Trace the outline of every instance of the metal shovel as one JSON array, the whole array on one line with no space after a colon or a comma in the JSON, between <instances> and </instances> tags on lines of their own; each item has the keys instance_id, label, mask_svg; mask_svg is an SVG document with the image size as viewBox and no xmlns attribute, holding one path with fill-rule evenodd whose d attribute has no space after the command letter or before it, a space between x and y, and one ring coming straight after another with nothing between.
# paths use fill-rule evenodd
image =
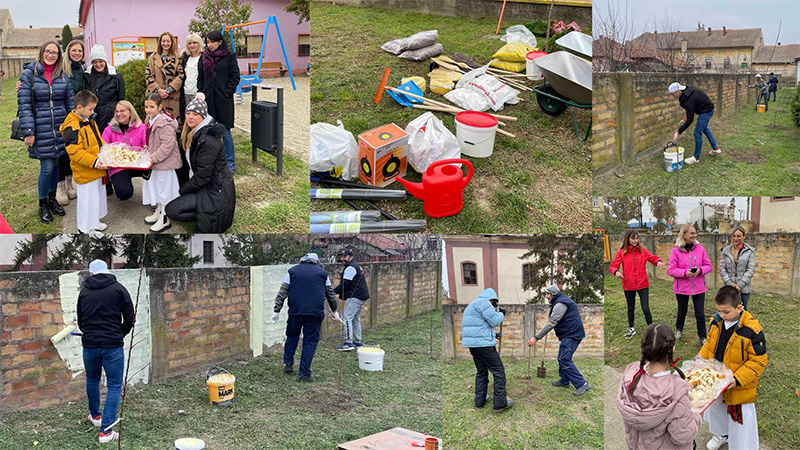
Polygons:
<instances>
[{"instance_id":1,"label":"metal shovel","mask_svg":"<svg viewBox=\"0 0 800 450\"><path fill-rule=\"evenodd\" d=\"M543 351L541 366L537 368L537 377L542 378L546 378L546 368L544 364L547 340L547 335L546 335L544 344Z\"/></svg>"}]
</instances>

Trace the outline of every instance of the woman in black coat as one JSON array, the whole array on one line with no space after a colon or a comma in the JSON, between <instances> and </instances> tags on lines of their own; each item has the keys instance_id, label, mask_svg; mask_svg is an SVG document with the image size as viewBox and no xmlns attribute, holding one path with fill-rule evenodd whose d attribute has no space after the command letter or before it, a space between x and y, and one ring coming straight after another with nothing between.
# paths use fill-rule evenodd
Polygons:
<instances>
[{"instance_id":1,"label":"woman in black coat","mask_svg":"<svg viewBox=\"0 0 800 450\"><path fill-rule=\"evenodd\" d=\"M106 53L102 45L94 45L91 50L90 56L92 67L85 70L84 77L84 88L93 92L99 98L95 111L96 115L95 120L101 134L114 116L117 103L125 98L125 91L124 80L114 67L109 65Z\"/></svg>"},{"instance_id":2,"label":"woman in black coat","mask_svg":"<svg viewBox=\"0 0 800 450\"><path fill-rule=\"evenodd\" d=\"M198 233L223 233L232 225L235 208L236 195L232 174L226 163L222 141L224 127L216 122L209 114L205 100L196 97L187 107L185 114L185 123L181 136L190 166L190 179L180 187L179 196L166 205L165 210L167 216L173 220L187 222L196 222Z\"/></svg>"},{"instance_id":3,"label":"woman in black coat","mask_svg":"<svg viewBox=\"0 0 800 450\"><path fill-rule=\"evenodd\" d=\"M228 167L233 172L235 168L235 155L233 139L230 131L234 124L234 101L233 97L240 80L238 61L234 53L229 51L220 32L215 30L208 33L206 37L206 48L200 58L197 85L198 93L202 92L208 108L208 112L224 129L222 138Z\"/></svg>"}]
</instances>

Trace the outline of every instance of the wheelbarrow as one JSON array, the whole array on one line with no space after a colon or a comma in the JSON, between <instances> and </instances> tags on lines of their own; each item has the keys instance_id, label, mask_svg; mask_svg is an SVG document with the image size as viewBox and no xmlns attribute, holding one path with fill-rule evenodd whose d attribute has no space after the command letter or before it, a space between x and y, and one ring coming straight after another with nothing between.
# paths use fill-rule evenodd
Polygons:
<instances>
[{"instance_id":1,"label":"wheelbarrow","mask_svg":"<svg viewBox=\"0 0 800 450\"><path fill-rule=\"evenodd\" d=\"M573 108L592 109L592 63L565 51L560 51L536 58L536 65L544 75L545 83L534 88L537 98L537 102L544 113L553 116L560 116L568 106L571 112L576 136L583 142L587 139L591 129L591 120L582 138Z\"/></svg>"}]
</instances>

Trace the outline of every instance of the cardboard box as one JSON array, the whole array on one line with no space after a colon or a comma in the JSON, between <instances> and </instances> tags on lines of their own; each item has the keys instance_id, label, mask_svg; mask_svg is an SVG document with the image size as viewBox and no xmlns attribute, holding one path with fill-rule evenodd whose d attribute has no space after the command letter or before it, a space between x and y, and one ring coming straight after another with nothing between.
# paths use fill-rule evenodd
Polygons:
<instances>
[{"instance_id":1,"label":"cardboard box","mask_svg":"<svg viewBox=\"0 0 800 450\"><path fill-rule=\"evenodd\" d=\"M406 176L407 164L406 146L408 142L408 135L404 130L392 123L359 134L359 178L366 184L382 187L393 183L396 177Z\"/></svg>"}]
</instances>

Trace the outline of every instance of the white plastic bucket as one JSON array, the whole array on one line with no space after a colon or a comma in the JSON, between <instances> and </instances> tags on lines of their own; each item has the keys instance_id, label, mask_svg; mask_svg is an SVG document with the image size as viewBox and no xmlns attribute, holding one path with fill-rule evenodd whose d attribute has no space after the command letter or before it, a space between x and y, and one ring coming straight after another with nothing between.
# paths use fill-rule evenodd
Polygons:
<instances>
[{"instance_id":1,"label":"white plastic bucket","mask_svg":"<svg viewBox=\"0 0 800 450\"><path fill-rule=\"evenodd\" d=\"M489 157L493 153L493 149L497 127L497 120L493 126L487 126L477 127L465 124L460 116L465 113L476 114L486 114L474 111L465 111L457 114L455 119L456 127L456 135L463 155L481 158Z\"/></svg>"},{"instance_id":2,"label":"white plastic bucket","mask_svg":"<svg viewBox=\"0 0 800 450\"><path fill-rule=\"evenodd\" d=\"M535 59L541 56L547 55L547 52L537 51L531 51L526 54L526 75L529 80L540 80L544 79L544 73L541 72L535 62Z\"/></svg>"},{"instance_id":3,"label":"white plastic bucket","mask_svg":"<svg viewBox=\"0 0 800 450\"><path fill-rule=\"evenodd\" d=\"M359 368L368 371L383 371L383 366L385 351L381 349L373 347L359 347L357 354L358 354Z\"/></svg>"},{"instance_id":4,"label":"white plastic bucket","mask_svg":"<svg viewBox=\"0 0 800 450\"><path fill-rule=\"evenodd\" d=\"M194 438L182 438L175 441L175 450L205 450L205 444L202 440Z\"/></svg>"},{"instance_id":5,"label":"white plastic bucket","mask_svg":"<svg viewBox=\"0 0 800 450\"><path fill-rule=\"evenodd\" d=\"M665 171L672 172L682 169L683 164L684 160L684 147L680 147L674 152L664 152Z\"/></svg>"}]
</instances>

